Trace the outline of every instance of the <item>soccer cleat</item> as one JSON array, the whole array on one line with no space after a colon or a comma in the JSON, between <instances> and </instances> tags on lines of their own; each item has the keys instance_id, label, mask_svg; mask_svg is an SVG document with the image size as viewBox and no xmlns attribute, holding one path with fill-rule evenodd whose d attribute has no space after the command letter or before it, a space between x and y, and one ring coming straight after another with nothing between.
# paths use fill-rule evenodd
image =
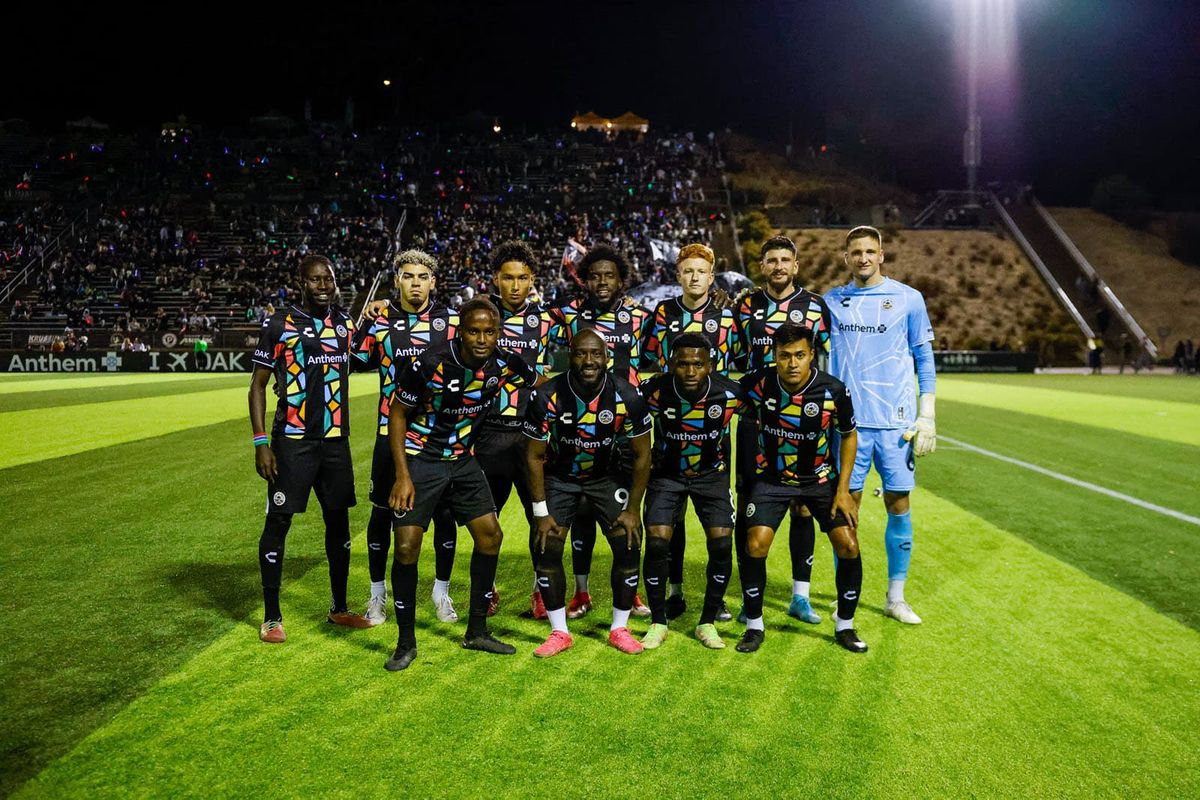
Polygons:
<instances>
[{"instance_id":1,"label":"soccer cleat","mask_svg":"<svg viewBox=\"0 0 1200 800\"><path fill-rule=\"evenodd\" d=\"M811 624L817 624L821 622L821 616L814 611L808 598L798 594L794 594L788 607L787 614L792 617Z\"/></svg>"},{"instance_id":2,"label":"soccer cleat","mask_svg":"<svg viewBox=\"0 0 1200 800\"><path fill-rule=\"evenodd\" d=\"M646 633L642 638L641 643L644 649L656 649L664 642L668 634L668 629L667 625L654 623L650 625Z\"/></svg>"},{"instance_id":3,"label":"soccer cleat","mask_svg":"<svg viewBox=\"0 0 1200 800\"><path fill-rule=\"evenodd\" d=\"M417 655L417 649L414 643L412 646L402 645L398 645L393 654L385 663L385 669L393 672L406 669L415 659Z\"/></svg>"},{"instance_id":4,"label":"soccer cleat","mask_svg":"<svg viewBox=\"0 0 1200 800\"><path fill-rule=\"evenodd\" d=\"M589 613L592 609L592 602L589 593L577 591L568 604L567 609L567 617L570 619L578 619Z\"/></svg>"},{"instance_id":5,"label":"soccer cleat","mask_svg":"<svg viewBox=\"0 0 1200 800\"><path fill-rule=\"evenodd\" d=\"M685 599L682 594L674 594L667 597L666 602L666 612L668 619L672 620L681 616L686 612L687 604Z\"/></svg>"},{"instance_id":6,"label":"soccer cleat","mask_svg":"<svg viewBox=\"0 0 1200 800\"><path fill-rule=\"evenodd\" d=\"M714 624L709 623L697 625L694 633L696 638L707 648L712 649L724 649L727 644L722 640Z\"/></svg>"},{"instance_id":7,"label":"soccer cleat","mask_svg":"<svg viewBox=\"0 0 1200 800\"><path fill-rule=\"evenodd\" d=\"M454 608L452 600L448 594L433 599L436 611L437 618L440 622L447 623L458 622L458 616Z\"/></svg>"},{"instance_id":8,"label":"soccer cleat","mask_svg":"<svg viewBox=\"0 0 1200 800\"><path fill-rule=\"evenodd\" d=\"M608 640L609 644L624 653L633 655L641 653L644 649L642 644L635 639L626 626L610 630Z\"/></svg>"},{"instance_id":9,"label":"soccer cleat","mask_svg":"<svg viewBox=\"0 0 1200 800\"><path fill-rule=\"evenodd\" d=\"M724 622L732 621L733 616L729 611L723 599L722 600L715 617L717 621Z\"/></svg>"},{"instance_id":10,"label":"soccer cleat","mask_svg":"<svg viewBox=\"0 0 1200 800\"><path fill-rule=\"evenodd\" d=\"M384 596L372 596L368 601L364 618L369 622L371 626L377 626L384 623L387 618L387 598L385 594Z\"/></svg>"},{"instance_id":11,"label":"soccer cleat","mask_svg":"<svg viewBox=\"0 0 1200 800\"><path fill-rule=\"evenodd\" d=\"M287 638L280 620L270 620L261 624L260 631L260 640L266 643L283 643Z\"/></svg>"},{"instance_id":12,"label":"soccer cleat","mask_svg":"<svg viewBox=\"0 0 1200 800\"><path fill-rule=\"evenodd\" d=\"M513 646L496 639L490 631L486 631L473 637L464 637L462 644L463 649L473 650L501 655L510 655L515 654L516 650Z\"/></svg>"},{"instance_id":13,"label":"soccer cleat","mask_svg":"<svg viewBox=\"0 0 1200 800\"><path fill-rule=\"evenodd\" d=\"M348 611L336 611L330 610L327 617L327 621L333 624L339 625L355 629L361 629L373 627L373 624L364 617L356 613Z\"/></svg>"},{"instance_id":14,"label":"soccer cleat","mask_svg":"<svg viewBox=\"0 0 1200 800\"><path fill-rule=\"evenodd\" d=\"M546 620L548 617L542 596L541 591L534 591L531 596L531 617L535 620Z\"/></svg>"},{"instance_id":15,"label":"soccer cleat","mask_svg":"<svg viewBox=\"0 0 1200 800\"><path fill-rule=\"evenodd\" d=\"M534 657L547 658L557 655L573 646L573 638L568 632L562 631L552 631L550 635L543 644L534 650Z\"/></svg>"},{"instance_id":16,"label":"soccer cleat","mask_svg":"<svg viewBox=\"0 0 1200 800\"><path fill-rule=\"evenodd\" d=\"M501 596L497 587L493 584L492 591L492 595L489 601L487 613L488 617L494 616L497 612L500 604Z\"/></svg>"},{"instance_id":17,"label":"soccer cleat","mask_svg":"<svg viewBox=\"0 0 1200 800\"><path fill-rule=\"evenodd\" d=\"M848 650L855 653L865 653L868 649L866 643L861 640L853 628L835 631L834 639L839 645Z\"/></svg>"},{"instance_id":18,"label":"soccer cleat","mask_svg":"<svg viewBox=\"0 0 1200 800\"><path fill-rule=\"evenodd\" d=\"M639 594L636 592L631 610L631 615L637 617L650 617L652 612L642 601Z\"/></svg>"},{"instance_id":19,"label":"soccer cleat","mask_svg":"<svg viewBox=\"0 0 1200 800\"><path fill-rule=\"evenodd\" d=\"M885 608L885 615L893 618L903 623L911 625L918 625L922 623L922 619L916 614L908 603L904 601L896 601L898 602L887 601Z\"/></svg>"},{"instance_id":20,"label":"soccer cleat","mask_svg":"<svg viewBox=\"0 0 1200 800\"><path fill-rule=\"evenodd\" d=\"M738 652L745 653L750 653L755 652L760 648L765 636L763 630L751 629L747 629L735 647Z\"/></svg>"},{"instance_id":21,"label":"soccer cleat","mask_svg":"<svg viewBox=\"0 0 1200 800\"><path fill-rule=\"evenodd\" d=\"M744 603L739 609L736 619L739 624L746 624L748 618L747 617L745 608Z\"/></svg>"}]
</instances>

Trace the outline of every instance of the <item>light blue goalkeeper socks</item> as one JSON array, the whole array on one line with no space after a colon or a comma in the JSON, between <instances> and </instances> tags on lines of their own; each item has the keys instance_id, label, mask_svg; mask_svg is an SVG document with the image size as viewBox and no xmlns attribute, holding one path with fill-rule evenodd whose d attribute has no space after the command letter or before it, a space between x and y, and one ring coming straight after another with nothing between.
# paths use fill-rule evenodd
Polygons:
<instances>
[{"instance_id":1,"label":"light blue goalkeeper socks","mask_svg":"<svg viewBox=\"0 0 1200 800\"><path fill-rule=\"evenodd\" d=\"M902 514L893 514L889 513L885 531L885 544L887 555L889 580L905 580L910 560L913 541L913 536L910 511Z\"/></svg>"}]
</instances>

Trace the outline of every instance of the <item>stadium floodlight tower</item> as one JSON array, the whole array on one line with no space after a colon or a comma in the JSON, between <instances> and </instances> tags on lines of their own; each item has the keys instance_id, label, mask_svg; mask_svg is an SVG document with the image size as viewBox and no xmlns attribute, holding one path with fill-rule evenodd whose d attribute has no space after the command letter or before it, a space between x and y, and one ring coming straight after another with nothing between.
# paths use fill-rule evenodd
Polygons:
<instances>
[{"instance_id":1,"label":"stadium floodlight tower","mask_svg":"<svg viewBox=\"0 0 1200 800\"><path fill-rule=\"evenodd\" d=\"M978 112L978 93L981 25L982 21L981 7L983 0L965 0L967 17L967 33L966 37L967 57L967 126L964 134L963 151L963 163L967 173L967 190L973 198L976 188L978 168L981 160L981 118Z\"/></svg>"}]
</instances>

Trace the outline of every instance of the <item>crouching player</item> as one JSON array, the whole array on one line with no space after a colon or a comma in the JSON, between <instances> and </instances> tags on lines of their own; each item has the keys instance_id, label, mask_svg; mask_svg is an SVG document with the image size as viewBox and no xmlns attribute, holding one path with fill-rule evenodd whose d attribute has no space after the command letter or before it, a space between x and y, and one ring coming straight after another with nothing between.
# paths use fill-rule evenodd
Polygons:
<instances>
[{"instance_id":1,"label":"crouching player","mask_svg":"<svg viewBox=\"0 0 1200 800\"><path fill-rule=\"evenodd\" d=\"M564 541L576 519L579 505L587 499L613 550L611 578L613 605L609 644L627 654L639 654L643 648L627 627L637 588L641 529L640 511L650 472L650 418L639 390L607 369L608 351L602 336L587 328L572 337L569 370L537 388L529 402L524 432L529 439L526 456L537 534L537 580L552 629L550 636L534 653L540 657L553 657L574 644L567 627L566 581L563 563ZM627 437L634 455L632 478L627 483L617 468L617 437L620 432Z\"/></svg>"},{"instance_id":2,"label":"crouching player","mask_svg":"<svg viewBox=\"0 0 1200 800\"><path fill-rule=\"evenodd\" d=\"M763 592L766 581L766 559L778 526L791 507L804 504L829 538L838 557L836 572L837 610L834 616L836 642L854 653L868 650L852 626L862 582L862 568L856 535L857 507L849 491L850 470L839 471L838 464L853 465L857 446L853 406L845 386L838 380L813 368L813 331L789 322L777 329L774 342L774 364L742 377L747 412L755 418L758 426L758 448L755 483L745 508L747 550L740 574L748 626L736 649L745 653L757 651L763 640ZM832 450L834 429L840 433L840 451L836 459Z\"/></svg>"},{"instance_id":3,"label":"crouching player","mask_svg":"<svg viewBox=\"0 0 1200 800\"><path fill-rule=\"evenodd\" d=\"M681 333L673 339L669 360L671 372L653 378L641 387L654 423L654 447L645 514L648 535L643 573L653 622L641 642L645 648L659 648L668 633L667 595L668 564L674 525L691 499L707 537L708 557L704 603L695 635L707 648L720 649L726 647L714 626L732 570L732 534L735 517L730 486L729 423L740 404L740 385L715 372L709 340L699 333Z\"/></svg>"}]
</instances>

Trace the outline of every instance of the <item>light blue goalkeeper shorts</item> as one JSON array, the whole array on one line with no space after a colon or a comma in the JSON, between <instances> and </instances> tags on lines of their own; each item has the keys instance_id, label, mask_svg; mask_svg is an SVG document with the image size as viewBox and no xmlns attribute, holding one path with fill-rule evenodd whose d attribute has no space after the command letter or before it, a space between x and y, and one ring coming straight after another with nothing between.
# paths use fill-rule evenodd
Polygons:
<instances>
[{"instance_id":1,"label":"light blue goalkeeper shorts","mask_svg":"<svg viewBox=\"0 0 1200 800\"><path fill-rule=\"evenodd\" d=\"M874 429L857 427L857 452L850 480L850 491L861 491L872 464L881 477L884 490L893 493L910 492L915 486L915 467L911 443L902 439L906 429Z\"/></svg>"}]
</instances>

